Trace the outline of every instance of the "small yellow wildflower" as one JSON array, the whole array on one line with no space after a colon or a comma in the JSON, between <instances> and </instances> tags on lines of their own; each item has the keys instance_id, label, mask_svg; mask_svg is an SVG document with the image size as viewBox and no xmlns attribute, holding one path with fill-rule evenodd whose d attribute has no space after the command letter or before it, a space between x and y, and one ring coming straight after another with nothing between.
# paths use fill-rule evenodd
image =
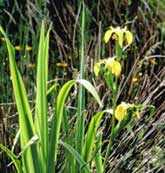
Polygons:
<instances>
[{"instance_id":1,"label":"small yellow wildflower","mask_svg":"<svg viewBox=\"0 0 165 173\"><path fill-rule=\"evenodd\" d=\"M104 67L111 71L111 73L115 75L117 77L120 75L121 71L121 67L120 63L113 58L110 58L102 60L101 61L95 64L94 68L94 72L97 77L100 71L101 65L103 64L106 66Z\"/></svg>"},{"instance_id":2,"label":"small yellow wildflower","mask_svg":"<svg viewBox=\"0 0 165 173\"><path fill-rule=\"evenodd\" d=\"M62 68L68 67L68 64L66 63L61 63L60 62L56 63L56 66L59 67L64 67Z\"/></svg>"},{"instance_id":3,"label":"small yellow wildflower","mask_svg":"<svg viewBox=\"0 0 165 173\"><path fill-rule=\"evenodd\" d=\"M157 63L155 58L151 58L150 61L151 64L156 65Z\"/></svg>"},{"instance_id":4,"label":"small yellow wildflower","mask_svg":"<svg viewBox=\"0 0 165 173\"><path fill-rule=\"evenodd\" d=\"M125 39L126 39L127 44L128 46L132 43L133 39L133 37L132 33L128 30L127 31L127 27L122 28L118 27L115 28L111 26L105 33L104 38L105 43L109 43L108 42L111 38L118 41L121 48L123 47L124 38Z\"/></svg>"},{"instance_id":5,"label":"small yellow wildflower","mask_svg":"<svg viewBox=\"0 0 165 173\"><path fill-rule=\"evenodd\" d=\"M27 51L32 51L32 47L28 45L27 44L25 48L26 50Z\"/></svg>"},{"instance_id":6,"label":"small yellow wildflower","mask_svg":"<svg viewBox=\"0 0 165 173\"><path fill-rule=\"evenodd\" d=\"M133 77L132 80L133 83L135 83L139 80L138 79L137 77Z\"/></svg>"},{"instance_id":7,"label":"small yellow wildflower","mask_svg":"<svg viewBox=\"0 0 165 173\"><path fill-rule=\"evenodd\" d=\"M126 115L127 111L127 110L129 107L129 105L127 103L123 102L119 105L118 105L115 111L115 118L120 122L123 120L125 115Z\"/></svg>"},{"instance_id":8,"label":"small yellow wildflower","mask_svg":"<svg viewBox=\"0 0 165 173\"><path fill-rule=\"evenodd\" d=\"M35 68L35 64L31 63L29 63L28 66L28 68L33 69Z\"/></svg>"},{"instance_id":9,"label":"small yellow wildflower","mask_svg":"<svg viewBox=\"0 0 165 173\"><path fill-rule=\"evenodd\" d=\"M19 46L15 46L15 50L20 51L21 49L22 48L18 45Z\"/></svg>"},{"instance_id":10,"label":"small yellow wildflower","mask_svg":"<svg viewBox=\"0 0 165 173\"><path fill-rule=\"evenodd\" d=\"M6 41L4 37L1 37L1 41L4 42Z\"/></svg>"}]
</instances>

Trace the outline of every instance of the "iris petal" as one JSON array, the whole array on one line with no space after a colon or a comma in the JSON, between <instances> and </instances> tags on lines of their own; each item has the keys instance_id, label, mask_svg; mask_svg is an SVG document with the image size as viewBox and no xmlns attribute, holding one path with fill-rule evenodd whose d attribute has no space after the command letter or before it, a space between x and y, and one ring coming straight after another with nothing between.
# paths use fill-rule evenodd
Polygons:
<instances>
[{"instance_id":1,"label":"iris petal","mask_svg":"<svg viewBox=\"0 0 165 173\"><path fill-rule=\"evenodd\" d=\"M102 64L105 64L105 60L101 60L101 61L95 64L94 69L94 73L96 77L99 75L100 69Z\"/></svg>"},{"instance_id":2,"label":"iris petal","mask_svg":"<svg viewBox=\"0 0 165 173\"><path fill-rule=\"evenodd\" d=\"M119 105L118 105L115 111L115 118L120 122L124 119L124 115L125 116L127 112L128 106L125 102L123 102Z\"/></svg>"},{"instance_id":3,"label":"iris petal","mask_svg":"<svg viewBox=\"0 0 165 173\"><path fill-rule=\"evenodd\" d=\"M121 66L119 62L115 61L113 63L113 69L112 67L113 71L113 72L117 78L120 74L121 72Z\"/></svg>"},{"instance_id":4,"label":"iris petal","mask_svg":"<svg viewBox=\"0 0 165 173\"><path fill-rule=\"evenodd\" d=\"M94 67L94 72L95 76L99 76L98 75L100 71L100 64L98 63L96 63Z\"/></svg>"},{"instance_id":5,"label":"iris petal","mask_svg":"<svg viewBox=\"0 0 165 173\"><path fill-rule=\"evenodd\" d=\"M106 61L106 66L108 69L109 67L113 75L114 74L117 78L120 74L122 69L120 63L112 58L108 58L107 63Z\"/></svg>"},{"instance_id":6,"label":"iris petal","mask_svg":"<svg viewBox=\"0 0 165 173\"><path fill-rule=\"evenodd\" d=\"M108 43L108 42L110 39L112 35L113 31L114 30L109 30L105 32L104 38L104 42L107 43Z\"/></svg>"},{"instance_id":7,"label":"iris petal","mask_svg":"<svg viewBox=\"0 0 165 173\"><path fill-rule=\"evenodd\" d=\"M133 39L133 36L131 32L127 30L125 31L126 39L128 46L132 43Z\"/></svg>"}]
</instances>

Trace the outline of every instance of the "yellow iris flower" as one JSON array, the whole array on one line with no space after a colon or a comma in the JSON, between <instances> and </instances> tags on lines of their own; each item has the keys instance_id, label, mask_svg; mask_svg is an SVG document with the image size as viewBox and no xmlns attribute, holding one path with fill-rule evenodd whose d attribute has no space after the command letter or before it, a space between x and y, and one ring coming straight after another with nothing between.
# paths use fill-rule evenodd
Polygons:
<instances>
[{"instance_id":1,"label":"yellow iris flower","mask_svg":"<svg viewBox=\"0 0 165 173\"><path fill-rule=\"evenodd\" d=\"M120 74L122 69L120 63L113 58L110 58L102 60L101 61L95 64L94 68L94 72L97 77L100 71L101 65L103 64L106 66L104 67L111 71L111 73L115 75L117 78Z\"/></svg>"},{"instance_id":2,"label":"yellow iris flower","mask_svg":"<svg viewBox=\"0 0 165 173\"><path fill-rule=\"evenodd\" d=\"M104 42L107 43L108 43L111 38L118 41L119 44L121 48L123 47L123 43L126 38L126 40L128 46L132 43L133 39L133 37L132 33L128 30L127 31L127 27L122 28L118 27L115 28L111 26L105 33L104 38Z\"/></svg>"},{"instance_id":3,"label":"yellow iris flower","mask_svg":"<svg viewBox=\"0 0 165 173\"><path fill-rule=\"evenodd\" d=\"M120 123L124 118L124 117L127 113L128 108L135 106L132 104L127 103L123 102L120 102L122 103L118 105L115 111L115 117ZM139 111L136 111L135 113L137 117L138 120L140 120L140 115Z\"/></svg>"}]
</instances>

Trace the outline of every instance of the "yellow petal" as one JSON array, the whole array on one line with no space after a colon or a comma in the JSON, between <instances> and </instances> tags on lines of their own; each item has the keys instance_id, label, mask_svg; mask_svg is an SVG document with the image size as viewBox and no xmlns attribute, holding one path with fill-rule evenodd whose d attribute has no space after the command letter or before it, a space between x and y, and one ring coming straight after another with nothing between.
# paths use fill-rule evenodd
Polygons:
<instances>
[{"instance_id":1,"label":"yellow petal","mask_svg":"<svg viewBox=\"0 0 165 173\"><path fill-rule=\"evenodd\" d=\"M133 39L133 36L131 32L127 30L126 32L125 30L126 39L128 46L132 43Z\"/></svg>"},{"instance_id":2,"label":"yellow petal","mask_svg":"<svg viewBox=\"0 0 165 173\"><path fill-rule=\"evenodd\" d=\"M113 72L115 76L118 77L120 75L121 71L121 66L119 62L114 60L112 70L112 74Z\"/></svg>"},{"instance_id":3,"label":"yellow petal","mask_svg":"<svg viewBox=\"0 0 165 173\"><path fill-rule=\"evenodd\" d=\"M137 77L133 77L132 80L133 83L135 83L139 80L138 79Z\"/></svg>"},{"instance_id":4,"label":"yellow petal","mask_svg":"<svg viewBox=\"0 0 165 173\"><path fill-rule=\"evenodd\" d=\"M155 58L151 58L153 59L150 59L151 64L152 64L156 65L157 63Z\"/></svg>"},{"instance_id":5,"label":"yellow petal","mask_svg":"<svg viewBox=\"0 0 165 173\"><path fill-rule=\"evenodd\" d=\"M113 75L114 74L117 78L120 74L122 69L120 63L112 58L109 58L106 63L106 67L110 68L110 69Z\"/></svg>"},{"instance_id":6,"label":"yellow petal","mask_svg":"<svg viewBox=\"0 0 165 173\"><path fill-rule=\"evenodd\" d=\"M6 41L4 37L1 37L1 39L4 43Z\"/></svg>"},{"instance_id":7,"label":"yellow petal","mask_svg":"<svg viewBox=\"0 0 165 173\"><path fill-rule=\"evenodd\" d=\"M95 64L94 69L94 73L96 77L99 75L100 69L102 64L106 64L105 63L106 60L101 60L101 61Z\"/></svg>"},{"instance_id":8,"label":"yellow petal","mask_svg":"<svg viewBox=\"0 0 165 173\"><path fill-rule=\"evenodd\" d=\"M56 63L56 66L59 67L64 67L62 68L68 67L68 64L66 63L61 63L60 62Z\"/></svg>"},{"instance_id":9,"label":"yellow petal","mask_svg":"<svg viewBox=\"0 0 165 173\"><path fill-rule=\"evenodd\" d=\"M113 31L114 30L110 29L106 31L104 37L104 42L107 43L108 43L108 42L110 39L112 35Z\"/></svg>"},{"instance_id":10,"label":"yellow petal","mask_svg":"<svg viewBox=\"0 0 165 173\"><path fill-rule=\"evenodd\" d=\"M129 107L128 104L127 104L124 102L123 102L119 105L118 105L115 111L115 118L120 122L123 120L125 115L126 115L128 107Z\"/></svg>"},{"instance_id":11,"label":"yellow petal","mask_svg":"<svg viewBox=\"0 0 165 173\"><path fill-rule=\"evenodd\" d=\"M139 111L137 111L136 114L138 120L140 120L141 119Z\"/></svg>"},{"instance_id":12,"label":"yellow petal","mask_svg":"<svg viewBox=\"0 0 165 173\"><path fill-rule=\"evenodd\" d=\"M112 40L117 40L118 38L116 34L114 32L112 35Z\"/></svg>"},{"instance_id":13,"label":"yellow petal","mask_svg":"<svg viewBox=\"0 0 165 173\"><path fill-rule=\"evenodd\" d=\"M96 77L99 75L100 69L100 63L96 63L94 67L94 73Z\"/></svg>"},{"instance_id":14,"label":"yellow petal","mask_svg":"<svg viewBox=\"0 0 165 173\"><path fill-rule=\"evenodd\" d=\"M32 47L28 45L26 47L26 51L32 51Z\"/></svg>"},{"instance_id":15,"label":"yellow petal","mask_svg":"<svg viewBox=\"0 0 165 173\"><path fill-rule=\"evenodd\" d=\"M30 64L29 62L28 67L31 69L35 68L35 64L31 63Z\"/></svg>"},{"instance_id":16,"label":"yellow petal","mask_svg":"<svg viewBox=\"0 0 165 173\"><path fill-rule=\"evenodd\" d=\"M15 50L20 51L21 49L21 47L19 46L15 46Z\"/></svg>"}]
</instances>

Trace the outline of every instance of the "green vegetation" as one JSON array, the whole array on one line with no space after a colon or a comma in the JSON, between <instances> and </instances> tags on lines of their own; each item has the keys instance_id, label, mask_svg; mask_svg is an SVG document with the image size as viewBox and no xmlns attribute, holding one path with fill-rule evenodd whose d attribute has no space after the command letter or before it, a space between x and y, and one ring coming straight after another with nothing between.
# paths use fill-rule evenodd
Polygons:
<instances>
[{"instance_id":1,"label":"green vegetation","mask_svg":"<svg viewBox=\"0 0 165 173\"><path fill-rule=\"evenodd\" d=\"M161 14L165 7L162 1L131 1L102 1L94 2L76 1L58 3L54 1L40 1L20 3L15 0L12 6L6 1L1 1L2 12L0 32L1 36L1 44L0 48L1 58L1 71L0 86L2 93L0 97L0 143L0 172L23 172L27 173L46 172L51 173L64 172L68 173L113 172L160 172L164 170L165 157L164 148L164 92L164 66L165 62L164 35L164 19Z\"/></svg>"}]
</instances>

